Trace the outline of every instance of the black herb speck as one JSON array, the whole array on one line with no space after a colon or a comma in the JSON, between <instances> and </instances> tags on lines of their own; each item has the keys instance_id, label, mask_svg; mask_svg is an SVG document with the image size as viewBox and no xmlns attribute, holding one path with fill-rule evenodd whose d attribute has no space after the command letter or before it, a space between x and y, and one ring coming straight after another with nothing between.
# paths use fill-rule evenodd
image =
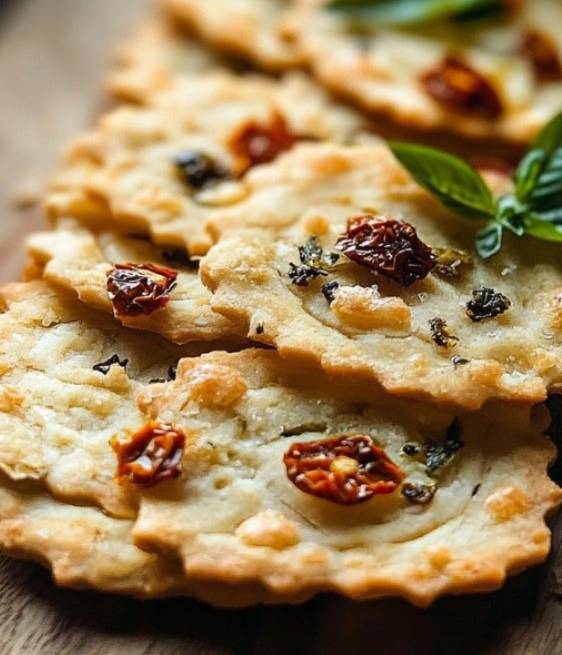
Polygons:
<instances>
[{"instance_id":1,"label":"black herb speck","mask_svg":"<svg viewBox=\"0 0 562 655\"><path fill-rule=\"evenodd\" d=\"M298 247L300 261L303 264L312 266L316 268L328 268L336 264L339 259L339 254L331 252L325 253L321 245L319 244L316 236L311 236L306 244Z\"/></svg>"},{"instance_id":2,"label":"black herb speck","mask_svg":"<svg viewBox=\"0 0 562 655\"><path fill-rule=\"evenodd\" d=\"M466 312L468 316L472 321L477 322L489 318L493 318L503 313L509 309L511 305L511 301L503 294L495 291L494 289L482 286L472 291L472 299L466 304Z\"/></svg>"},{"instance_id":3,"label":"black herb speck","mask_svg":"<svg viewBox=\"0 0 562 655\"><path fill-rule=\"evenodd\" d=\"M288 275L294 285L304 287L308 285L312 280L320 276L328 276L327 272L321 269L306 265L296 265L292 262L289 264L290 268Z\"/></svg>"},{"instance_id":4,"label":"black herb speck","mask_svg":"<svg viewBox=\"0 0 562 655\"><path fill-rule=\"evenodd\" d=\"M451 361L455 367L456 369L456 367L470 363L470 360L459 356L454 356Z\"/></svg>"},{"instance_id":5,"label":"black herb speck","mask_svg":"<svg viewBox=\"0 0 562 655\"><path fill-rule=\"evenodd\" d=\"M452 347L458 343L459 339L448 331L447 325L446 321L439 317L435 317L429 321L432 341L438 346L447 348Z\"/></svg>"},{"instance_id":6,"label":"black herb speck","mask_svg":"<svg viewBox=\"0 0 562 655\"><path fill-rule=\"evenodd\" d=\"M465 445L460 438L460 434L461 426L459 420L455 419L447 431L445 439L441 444L431 440L426 442L423 447L425 458L426 472L431 475L435 473L449 463L460 449Z\"/></svg>"},{"instance_id":7,"label":"black herb speck","mask_svg":"<svg viewBox=\"0 0 562 655\"><path fill-rule=\"evenodd\" d=\"M323 285L321 290L323 295L328 303L331 304L335 299L335 291L340 287L339 282L335 281L331 281Z\"/></svg>"},{"instance_id":8,"label":"black herb speck","mask_svg":"<svg viewBox=\"0 0 562 655\"><path fill-rule=\"evenodd\" d=\"M401 452L405 455L410 456L414 456L418 455L421 451L421 447L417 444L413 443L406 443L402 448Z\"/></svg>"},{"instance_id":9,"label":"black herb speck","mask_svg":"<svg viewBox=\"0 0 562 655\"><path fill-rule=\"evenodd\" d=\"M475 485L472 491L471 496L474 497L478 492L481 486L481 484L479 483Z\"/></svg>"},{"instance_id":10,"label":"black herb speck","mask_svg":"<svg viewBox=\"0 0 562 655\"><path fill-rule=\"evenodd\" d=\"M255 330L256 334L260 335L264 333L264 327L263 323L258 323Z\"/></svg>"},{"instance_id":11,"label":"black herb speck","mask_svg":"<svg viewBox=\"0 0 562 655\"><path fill-rule=\"evenodd\" d=\"M165 383L167 380L163 378L154 378L150 380L149 379L149 384L156 384Z\"/></svg>"},{"instance_id":12,"label":"black herb speck","mask_svg":"<svg viewBox=\"0 0 562 655\"><path fill-rule=\"evenodd\" d=\"M228 172L210 156L203 152L199 151L186 151L178 154L175 158L174 163L181 172L185 182L190 186L197 189L203 188L209 184L228 177Z\"/></svg>"},{"instance_id":13,"label":"black herb speck","mask_svg":"<svg viewBox=\"0 0 562 655\"><path fill-rule=\"evenodd\" d=\"M436 492L436 484L426 484L410 482L407 482L403 484L401 492L403 496L411 502L419 504L426 504L432 500Z\"/></svg>"},{"instance_id":14,"label":"black herb speck","mask_svg":"<svg viewBox=\"0 0 562 655\"><path fill-rule=\"evenodd\" d=\"M293 283L298 286L307 286L314 279L320 276L328 276L327 270L335 265L340 257L337 253L325 253L316 236L311 236L305 245L298 246L300 264L289 263L290 268L288 275Z\"/></svg>"},{"instance_id":15,"label":"black herb speck","mask_svg":"<svg viewBox=\"0 0 562 655\"><path fill-rule=\"evenodd\" d=\"M123 359L122 361L116 353L109 358L103 362L96 364L91 368L96 371L101 373L106 376L110 369L113 365L117 365L125 369L127 366L129 359Z\"/></svg>"}]
</instances>

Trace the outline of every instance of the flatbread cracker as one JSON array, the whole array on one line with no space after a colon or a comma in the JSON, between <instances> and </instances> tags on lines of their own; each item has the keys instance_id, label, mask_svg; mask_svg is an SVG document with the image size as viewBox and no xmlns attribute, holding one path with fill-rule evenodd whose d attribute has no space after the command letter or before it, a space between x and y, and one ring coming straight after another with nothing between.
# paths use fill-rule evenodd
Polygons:
<instances>
[{"instance_id":1,"label":"flatbread cracker","mask_svg":"<svg viewBox=\"0 0 562 655\"><path fill-rule=\"evenodd\" d=\"M143 418L136 406L136 396L142 386L153 380L168 379L170 370L181 357L202 350L176 346L157 336L124 329L112 317L92 309L41 281L5 286L1 295L4 310L0 317L0 470L13 481L42 481L54 496L68 502L97 504L112 516L134 518L138 497L114 481L114 456L107 443L113 434L131 425L142 425Z\"/></svg>"},{"instance_id":2,"label":"flatbread cracker","mask_svg":"<svg viewBox=\"0 0 562 655\"><path fill-rule=\"evenodd\" d=\"M202 280L214 291L213 308L234 320L244 319L251 338L274 346L291 361L317 361L328 372L350 377L367 377L379 381L389 392L476 409L489 399L501 398L521 402L541 402L549 391L558 389L562 380L562 271L559 244L507 235L501 253L483 262L474 251L474 237L481 224L450 213L415 184L384 146L342 147L330 145L301 146L273 165L254 172L248 177L249 199L215 217L208 225L216 238L223 237L206 258L201 268ZM348 220L363 216L408 221L418 232L418 237L452 265L437 266L428 276L406 287L355 262L336 250L336 240L346 231ZM300 283L294 273L301 262L297 246L304 246L313 234L327 253L339 254L337 262L326 271ZM495 316L469 318L469 304L481 288L490 289L491 299L504 302ZM443 321L451 339L433 333L433 320ZM507 179L494 175L490 182L505 190ZM336 282L340 288L329 290L321 287Z\"/></svg>"},{"instance_id":3,"label":"flatbread cracker","mask_svg":"<svg viewBox=\"0 0 562 655\"><path fill-rule=\"evenodd\" d=\"M257 125L260 130L272 131L274 143L276 138L291 139L280 148L291 146L292 138L349 142L364 138L365 123L353 112L331 102L325 94L304 76L297 74L288 76L280 82L261 77L240 77L224 72L178 79L170 90L157 96L151 106L145 108L123 107L103 117L96 130L78 139L68 153L66 167L56 176L46 203L50 215L58 218L71 216L97 225L107 222L149 234L157 244L186 246L192 255L203 255L211 245L211 240L202 223L218 207L238 202L246 194L244 178L240 170L240 158L231 145L242 131ZM214 161L213 173L218 178L209 183L188 184L179 166L175 164L176 158L185 153L203 153ZM219 169L224 171L225 179L220 179Z\"/></svg>"},{"instance_id":4,"label":"flatbread cracker","mask_svg":"<svg viewBox=\"0 0 562 655\"><path fill-rule=\"evenodd\" d=\"M60 220L54 231L33 234L27 241L28 252L43 269L42 275L47 281L74 292L82 302L101 310L112 313L126 327L155 332L177 343L245 337L245 331L237 324L212 311L210 306L211 294L200 281L198 273L198 262L189 261L181 251L159 249L142 237L128 236L109 230L97 232L91 231L73 219ZM130 316L118 312L109 297L107 286L107 276L115 264L125 263L144 264L149 263L173 269L178 273L177 285L171 292L166 306L149 314Z\"/></svg>"},{"instance_id":5,"label":"flatbread cracker","mask_svg":"<svg viewBox=\"0 0 562 655\"><path fill-rule=\"evenodd\" d=\"M549 549L549 534L543 516L561 500L561 491L545 474L556 449L541 433L547 422L542 408L490 406L479 414L462 415L451 425L455 414L432 406L406 402L381 393L369 383L326 376L316 368L284 361L274 352L248 350L237 354L211 353L200 358L182 360L175 383L151 387L140 397L140 405L151 418L181 427L190 437L184 457L185 476L143 491L140 513L133 532L139 546L180 555L187 575L231 584L261 582L273 593L311 595L319 591L336 591L356 599L401 596L423 607L442 594L493 590L503 583L506 575L543 560ZM303 490L288 479L283 456L336 434L370 436L403 471L405 478L392 493L377 495L355 505L341 505ZM425 450L429 441L439 445L456 425L459 448L430 474L431 462L411 455ZM402 491L411 483L436 488L433 498L424 504L412 503ZM338 466L349 467L349 458L337 458Z\"/></svg>"},{"instance_id":6,"label":"flatbread cracker","mask_svg":"<svg viewBox=\"0 0 562 655\"><path fill-rule=\"evenodd\" d=\"M142 427L147 417L136 405L137 394L151 385L151 378L166 379L180 356L194 353L186 348L180 349L155 336L126 330L101 313L87 308L41 281L9 285L2 290L3 312L0 316L0 537L0 553L36 560L52 569L56 584L143 597L190 595L219 606L238 607L259 603L294 602L300 597L276 597L258 584L232 586L185 578L180 561L173 557L167 558L140 550L133 542L131 534L139 500L138 491L115 481L116 459L108 441L117 431ZM107 356L118 351L120 358L117 363Z\"/></svg>"},{"instance_id":7,"label":"flatbread cracker","mask_svg":"<svg viewBox=\"0 0 562 655\"><path fill-rule=\"evenodd\" d=\"M295 42L293 32L285 28L286 17L295 2L283 0L214 0L210 3L206 0L161 0L161 5L177 19L197 30L202 37L218 48L245 56L270 70L282 70L302 63L301 49Z\"/></svg>"},{"instance_id":8,"label":"flatbread cracker","mask_svg":"<svg viewBox=\"0 0 562 655\"><path fill-rule=\"evenodd\" d=\"M492 20L469 21L427 22L404 29L380 26L365 20L354 24L345 18L345 13L325 9L326 0L301 0L298 4L302 13L291 23L300 35L299 43L317 78L332 90L348 98L368 111L384 115L405 126L427 130L440 129L468 136L501 139L518 143L527 143L562 106L562 39L558 27L562 22L562 4L556 0L530 0L522 2L505 17ZM444 75L443 66L448 57L481 76L467 81L467 71L450 65ZM472 84L481 96L464 97L461 92ZM447 85L456 74L461 91L460 95ZM491 103L490 95L496 95L495 102Z\"/></svg>"}]
</instances>

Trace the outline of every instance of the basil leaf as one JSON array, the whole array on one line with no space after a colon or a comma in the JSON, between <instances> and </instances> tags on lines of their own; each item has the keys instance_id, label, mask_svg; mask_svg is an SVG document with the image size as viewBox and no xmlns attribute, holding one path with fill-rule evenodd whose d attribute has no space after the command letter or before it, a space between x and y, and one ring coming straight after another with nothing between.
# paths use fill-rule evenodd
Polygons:
<instances>
[{"instance_id":1,"label":"basil leaf","mask_svg":"<svg viewBox=\"0 0 562 655\"><path fill-rule=\"evenodd\" d=\"M550 158L545 164L541 172L536 180L535 185L528 197L528 201L532 208L537 210L562 207L562 145L552 153Z\"/></svg>"},{"instance_id":2,"label":"basil leaf","mask_svg":"<svg viewBox=\"0 0 562 655\"><path fill-rule=\"evenodd\" d=\"M475 243L478 254L484 259L489 258L498 253L502 246L503 230L503 226L495 220L492 220L481 230L476 234L476 239Z\"/></svg>"},{"instance_id":3,"label":"basil leaf","mask_svg":"<svg viewBox=\"0 0 562 655\"><path fill-rule=\"evenodd\" d=\"M526 211L526 207L520 203L514 195L509 194L500 197L497 201L496 206L496 220L509 230L518 236L523 236L525 232L524 215Z\"/></svg>"},{"instance_id":4,"label":"basil leaf","mask_svg":"<svg viewBox=\"0 0 562 655\"><path fill-rule=\"evenodd\" d=\"M517 197L522 202L544 202L545 198L552 201L553 195L562 193L562 111L546 125L533 142L530 150L522 160L517 169L514 176ZM532 200L534 195L537 200Z\"/></svg>"},{"instance_id":5,"label":"basil leaf","mask_svg":"<svg viewBox=\"0 0 562 655\"><path fill-rule=\"evenodd\" d=\"M539 176L547 160L547 154L541 149L532 149L524 156L517 168L514 175L514 179L517 197L521 202L525 202L528 197L532 192Z\"/></svg>"},{"instance_id":6,"label":"basil leaf","mask_svg":"<svg viewBox=\"0 0 562 655\"><path fill-rule=\"evenodd\" d=\"M562 111L550 120L535 138L531 145L531 149L539 149L545 151L548 155L552 155L553 152L562 145Z\"/></svg>"},{"instance_id":7,"label":"basil leaf","mask_svg":"<svg viewBox=\"0 0 562 655\"><path fill-rule=\"evenodd\" d=\"M341 12L355 18L369 19L381 24L408 24L453 17L471 18L481 17L483 13L500 10L503 6L502 0L332 0L327 4L328 9Z\"/></svg>"},{"instance_id":8,"label":"basil leaf","mask_svg":"<svg viewBox=\"0 0 562 655\"><path fill-rule=\"evenodd\" d=\"M492 193L480 175L464 161L450 154L428 147L417 144L408 143L392 142L389 146L397 160L406 168L417 183L438 198L446 206L461 213L470 218L478 219L495 217L496 209Z\"/></svg>"},{"instance_id":9,"label":"basil leaf","mask_svg":"<svg viewBox=\"0 0 562 655\"><path fill-rule=\"evenodd\" d=\"M540 215L529 213L525 218L525 232L536 238L543 240L554 242L562 242L562 215L559 223L553 222L542 219Z\"/></svg>"},{"instance_id":10,"label":"basil leaf","mask_svg":"<svg viewBox=\"0 0 562 655\"><path fill-rule=\"evenodd\" d=\"M540 212L534 211L533 214L538 217L543 221L558 223L562 223L562 204L559 207Z\"/></svg>"}]
</instances>

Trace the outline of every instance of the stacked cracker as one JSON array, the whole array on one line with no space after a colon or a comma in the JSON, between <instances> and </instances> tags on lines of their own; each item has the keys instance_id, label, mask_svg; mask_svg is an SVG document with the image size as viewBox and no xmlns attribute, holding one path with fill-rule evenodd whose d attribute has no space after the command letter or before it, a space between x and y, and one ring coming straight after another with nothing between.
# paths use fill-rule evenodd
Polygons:
<instances>
[{"instance_id":1,"label":"stacked cracker","mask_svg":"<svg viewBox=\"0 0 562 655\"><path fill-rule=\"evenodd\" d=\"M73 143L46 199L52 229L30 237L27 281L2 290L0 420L0 548L5 552L46 562L58 583L142 596L189 594L220 605L303 601L319 591L333 590L357 599L399 595L425 606L441 594L495 589L508 575L545 559L551 538L544 517L559 504L562 494L546 473L556 450L545 435L549 417L541 402L562 382L562 275L559 245L510 240L493 262L458 258L407 287L372 273L335 251L335 244L353 216L371 214L408 221L435 250L471 252L475 226L445 209L414 184L373 133L367 118L336 102L304 72L288 72L279 78L227 68L224 58L163 20L144 26L124 48L109 86L123 103ZM309 61L322 82L354 96L344 63L324 61L326 32L309 25L326 18L315 2L218 1L168 0L163 4L214 46L252 58L257 65L278 71ZM462 309L479 286L500 289L508 300L500 312L474 323ZM507 138L531 129L527 114L512 116L500 133ZM444 322L437 342L428 327L436 316ZM314 479L298 468L310 452ZM402 121L405 108L391 97L386 100ZM508 181L494 172L489 182L502 190ZM485 119L470 124L470 133L485 133ZM539 125L547 109L540 100L533 115ZM425 115L432 128L447 116Z\"/></svg>"}]
</instances>

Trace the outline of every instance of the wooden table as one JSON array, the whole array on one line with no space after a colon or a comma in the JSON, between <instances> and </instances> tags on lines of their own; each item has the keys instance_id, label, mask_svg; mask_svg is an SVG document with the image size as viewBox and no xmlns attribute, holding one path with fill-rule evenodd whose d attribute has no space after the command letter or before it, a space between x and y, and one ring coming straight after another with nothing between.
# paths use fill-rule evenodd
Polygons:
<instances>
[{"instance_id":1,"label":"wooden table","mask_svg":"<svg viewBox=\"0 0 562 655\"><path fill-rule=\"evenodd\" d=\"M553 554L548 563L515 578L496 594L443 599L427 611L416 610L400 600L357 604L329 596L319 597L301 608L257 608L239 612L218 611L189 600L145 602L54 588L46 571L34 564L0 559L0 655L116 655L122 653L138 655L275 655L279 654L304 655L455 655L480 653L510 655L560 655L562 651L562 586L556 582L556 567L562 578L561 520L556 521ZM13 197L41 189L62 145L89 121L103 101L98 87L110 62L111 47L146 8L144 0L29 0L22 2L0 0L0 202L3 214L0 224L0 275L3 282L16 278L24 257L19 247L26 233L43 223L39 211L15 209ZM562 465L552 473L562 481Z\"/></svg>"}]
</instances>

